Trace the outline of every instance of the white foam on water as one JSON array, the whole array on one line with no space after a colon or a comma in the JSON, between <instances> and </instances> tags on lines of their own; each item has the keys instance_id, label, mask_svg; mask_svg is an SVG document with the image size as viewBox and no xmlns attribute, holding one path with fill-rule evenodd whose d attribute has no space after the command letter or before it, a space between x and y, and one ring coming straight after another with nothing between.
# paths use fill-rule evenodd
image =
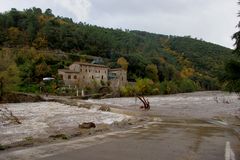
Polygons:
<instances>
[{"instance_id":1,"label":"white foam on water","mask_svg":"<svg viewBox=\"0 0 240 160\"><path fill-rule=\"evenodd\" d=\"M106 123L107 124L111 124L116 121L121 121L130 117L125 115L115 113L98 111L95 107L89 110L84 108L80 108L62 104L54 102L40 102L38 103L22 103L8 104L4 104L4 107L6 107L13 112L13 114L19 118L22 124L17 125L0 123L0 144L7 144L20 141L27 137L31 137L35 138L42 137L40 138L47 137L53 132L55 132L70 128L77 128L80 123L87 122L93 122L96 124Z\"/></svg>"}]
</instances>

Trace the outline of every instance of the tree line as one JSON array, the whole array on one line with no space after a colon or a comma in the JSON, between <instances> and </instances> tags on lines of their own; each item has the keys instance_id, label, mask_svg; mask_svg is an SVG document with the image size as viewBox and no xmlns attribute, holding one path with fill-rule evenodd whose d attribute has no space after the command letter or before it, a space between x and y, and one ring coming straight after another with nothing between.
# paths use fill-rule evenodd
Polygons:
<instances>
[{"instance_id":1,"label":"tree line","mask_svg":"<svg viewBox=\"0 0 240 160\"><path fill-rule=\"evenodd\" d=\"M70 64L75 61L83 60L91 62L91 57L102 57L104 64L110 67L127 67L129 81L139 81L140 78L144 83L149 83L143 79L148 79L156 84L164 84L177 87L174 92L184 92L188 90L181 87L180 83L193 83L195 90L205 90L220 89L224 85L217 79L224 69L224 62L234 57L231 53L230 49L224 47L186 36L185 37L171 36L156 34L140 31L134 31L101 27L83 23L82 22L76 23L70 18L55 16L50 9L43 11L39 8L34 7L20 11L13 9L7 12L0 13L0 53L2 57L11 56L11 63L1 63L0 71L2 79L8 79L6 75L10 67L15 73L17 87L14 85L15 90L35 92L39 86L43 77L48 76L57 76L57 69L65 68ZM162 93L166 94L173 92L167 91ZM157 87L158 89L163 90L164 87ZM4 61L3 57L0 61Z\"/></svg>"}]
</instances>

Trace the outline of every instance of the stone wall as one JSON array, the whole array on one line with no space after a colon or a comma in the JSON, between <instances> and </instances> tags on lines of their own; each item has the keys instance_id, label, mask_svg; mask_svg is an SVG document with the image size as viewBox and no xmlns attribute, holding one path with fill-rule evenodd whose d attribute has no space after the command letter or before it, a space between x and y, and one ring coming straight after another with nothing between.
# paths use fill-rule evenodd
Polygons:
<instances>
[{"instance_id":1,"label":"stone wall","mask_svg":"<svg viewBox=\"0 0 240 160\"><path fill-rule=\"evenodd\" d=\"M127 80L127 71L123 70L125 69L117 68L119 69L111 69L110 68L109 73L111 76L109 78L111 88L115 89L116 90L120 88L122 86L126 85L128 83Z\"/></svg>"},{"instance_id":2,"label":"stone wall","mask_svg":"<svg viewBox=\"0 0 240 160\"><path fill-rule=\"evenodd\" d=\"M74 86L74 85L80 87L90 86L91 85L95 82L100 84L101 82L106 83L108 82L108 72L109 68L105 66L101 65L90 64L86 63L73 63L73 64L69 66L69 70L59 70L59 74L61 75L65 85L69 85Z\"/></svg>"}]
</instances>

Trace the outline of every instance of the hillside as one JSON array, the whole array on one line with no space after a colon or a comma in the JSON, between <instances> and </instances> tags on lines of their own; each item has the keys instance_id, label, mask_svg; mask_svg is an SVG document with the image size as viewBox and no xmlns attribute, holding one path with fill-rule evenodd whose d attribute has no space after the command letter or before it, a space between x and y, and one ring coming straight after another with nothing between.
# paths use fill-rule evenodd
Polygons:
<instances>
[{"instance_id":1,"label":"hillside","mask_svg":"<svg viewBox=\"0 0 240 160\"><path fill-rule=\"evenodd\" d=\"M92 25L81 23L74 23L71 18L56 17L49 8L43 12L40 8L31 8L23 11L13 10L0 14L0 38L1 54L8 54L16 64L16 67L19 72L20 89L26 87L26 83L31 86L31 84L38 84L44 76L55 76L58 68L63 68L74 61L82 59L89 62L94 59L90 56L102 57L104 61L103 63L111 67L118 67L117 61L119 57L123 57L129 62L128 71L128 78L132 81L138 78L142 78L146 77L152 79L157 73L157 81L173 81L181 79L188 79L193 81L203 89L218 89L220 86L217 81L217 77L222 71L225 62L233 57L230 49L214 44L192 38L188 36L184 37L170 36L150 33L146 32L104 28ZM4 67L0 66L2 72ZM156 67L157 71L153 72Z\"/></svg>"}]
</instances>

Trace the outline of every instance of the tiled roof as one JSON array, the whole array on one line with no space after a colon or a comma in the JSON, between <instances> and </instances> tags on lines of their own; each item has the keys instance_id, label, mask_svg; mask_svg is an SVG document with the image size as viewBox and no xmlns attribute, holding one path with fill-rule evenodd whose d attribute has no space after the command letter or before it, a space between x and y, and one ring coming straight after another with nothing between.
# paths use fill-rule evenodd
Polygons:
<instances>
[{"instance_id":1,"label":"tiled roof","mask_svg":"<svg viewBox=\"0 0 240 160\"><path fill-rule=\"evenodd\" d=\"M87 63L79 62L75 62L72 64L76 64L88 66L100 67L105 68L110 68L104 65L96 64Z\"/></svg>"},{"instance_id":2,"label":"tiled roof","mask_svg":"<svg viewBox=\"0 0 240 160\"><path fill-rule=\"evenodd\" d=\"M115 69L110 69L110 71L116 71L123 70L125 69L119 68L113 68Z\"/></svg>"},{"instance_id":3,"label":"tiled roof","mask_svg":"<svg viewBox=\"0 0 240 160\"><path fill-rule=\"evenodd\" d=\"M79 73L79 72L71 70L63 69L58 69L58 71L61 71L67 73Z\"/></svg>"}]
</instances>

